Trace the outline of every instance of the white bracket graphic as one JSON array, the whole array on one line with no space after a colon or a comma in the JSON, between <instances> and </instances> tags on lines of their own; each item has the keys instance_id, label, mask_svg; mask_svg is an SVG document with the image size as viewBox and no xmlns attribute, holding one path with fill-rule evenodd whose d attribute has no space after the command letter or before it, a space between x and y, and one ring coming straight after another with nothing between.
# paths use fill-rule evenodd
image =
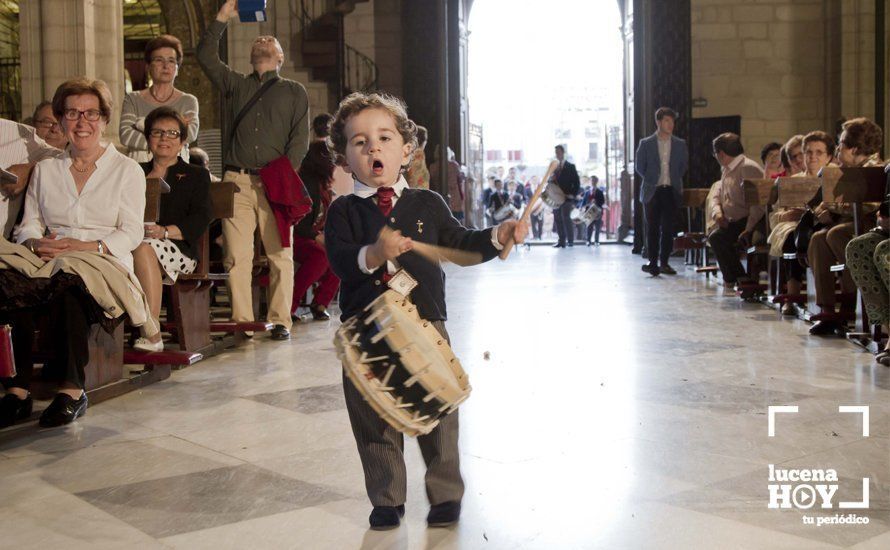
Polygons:
<instances>
[{"instance_id":1,"label":"white bracket graphic","mask_svg":"<svg viewBox=\"0 0 890 550\"><path fill-rule=\"evenodd\" d=\"M839 508L844 509L867 509L869 506L869 482L870 478L862 478L862 500L859 502L849 502L843 501L839 503Z\"/></svg>"},{"instance_id":2,"label":"white bracket graphic","mask_svg":"<svg viewBox=\"0 0 890 550\"><path fill-rule=\"evenodd\" d=\"M841 413L857 413L862 414L862 437L869 437L869 406L839 406L837 410Z\"/></svg>"},{"instance_id":3,"label":"white bracket graphic","mask_svg":"<svg viewBox=\"0 0 890 550\"><path fill-rule=\"evenodd\" d=\"M776 413L798 413L799 407L797 406L768 406L768 437L775 437L775 417Z\"/></svg>"}]
</instances>

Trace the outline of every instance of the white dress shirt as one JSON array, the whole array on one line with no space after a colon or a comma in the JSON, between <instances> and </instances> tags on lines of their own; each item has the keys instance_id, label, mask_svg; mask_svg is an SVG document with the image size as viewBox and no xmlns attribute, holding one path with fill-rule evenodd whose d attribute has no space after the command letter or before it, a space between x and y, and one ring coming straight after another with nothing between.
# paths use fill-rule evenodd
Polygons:
<instances>
[{"instance_id":1,"label":"white dress shirt","mask_svg":"<svg viewBox=\"0 0 890 550\"><path fill-rule=\"evenodd\" d=\"M16 235L17 243L44 237L47 231L56 233L61 239L66 237L86 241L102 241L113 256L132 271L133 263L132 252L143 240L146 181L144 173L138 163L117 151L113 145L105 144L106 149L96 162L96 169L90 176L79 195L70 168L72 160L67 151L61 158L44 160L36 165L26 197L24 217Z\"/></svg>"},{"instance_id":2,"label":"white dress shirt","mask_svg":"<svg viewBox=\"0 0 890 550\"><path fill-rule=\"evenodd\" d=\"M667 139L663 139L659 136L657 139L660 161L660 172L657 186L671 187L670 171L671 139L670 135Z\"/></svg>"},{"instance_id":3,"label":"white dress shirt","mask_svg":"<svg viewBox=\"0 0 890 550\"><path fill-rule=\"evenodd\" d=\"M62 156L62 151L49 145L37 135L35 129L29 126L5 119L0 119L0 168L7 169L13 165L35 163L47 158ZM13 222L19 211L24 194L11 199L4 197L0 197L0 234L7 235L12 228L7 226ZM11 216L13 220L9 220Z\"/></svg>"},{"instance_id":4,"label":"white dress shirt","mask_svg":"<svg viewBox=\"0 0 890 550\"><path fill-rule=\"evenodd\" d=\"M377 188L364 184L355 178L353 193L361 198L369 198L377 195ZM370 269L367 264L367 254L368 248L372 245L365 245L360 250L358 256L358 266L363 273L370 274L380 268ZM393 208L404 190L409 187L404 176L400 176L396 183L392 186L394 193L392 200ZM497 225L492 230L491 242L497 250L503 250L503 245L497 240ZM386 261L388 274L395 274L399 268L397 262L391 261Z\"/></svg>"}]
</instances>

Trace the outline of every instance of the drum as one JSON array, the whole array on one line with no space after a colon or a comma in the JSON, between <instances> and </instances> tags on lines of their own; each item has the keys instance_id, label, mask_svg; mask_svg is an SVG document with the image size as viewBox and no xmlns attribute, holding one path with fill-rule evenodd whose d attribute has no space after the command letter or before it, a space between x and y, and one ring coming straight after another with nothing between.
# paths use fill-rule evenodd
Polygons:
<instances>
[{"instance_id":1,"label":"drum","mask_svg":"<svg viewBox=\"0 0 890 550\"><path fill-rule=\"evenodd\" d=\"M565 194L559 186L554 182L549 182L540 197L548 206L555 209L561 206L565 202L566 198Z\"/></svg>"},{"instance_id":2,"label":"drum","mask_svg":"<svg viewBox=\"0 0 890 550\"><path fill-rule=\"evenodd\" d=\"M592 223L601 219L603 213L603 209L595 204L596 203L591 203L581 214L581 218L582 222L588 225Z\"/></svg>"},{"instance_id":3,"label":"drum","mask_svg":"<svg viewBox=\"0 0 890 550\"><path fill-rule=\"evenodd\" d=\"M501 207L492 214L492 217L496 223L499 223L512 218L518 218L518 210L512 203L508 203Z\"/></svg>"},{"instance_id":4,"label":"drum","mask_svg":"<svg viewBox=\"0 0 890 550\"><path fill-rule=\"evenodd\" d=\"M583 218L583 212L580 208L574 207L570 213L570 218L573 223L574 224L578 225L585 224L586 226L587 222Z\"/></svg>"},{"instance_id":5,"label":"drum","mask_svg":"<svg viewBox=\"0 0 890 550\"><path fill-rule=\"evenodd\" d=\"M343 323L335 336L334 343L346 374L371 407L392 427L410 436L425 435L439 424L440 419L454 410L469 397L471 389L467 375L445 339L429 321L421 320L413 303L406 297L394 290L388 290L374 301L361 313Z\"/></svg>"}]
</instances>

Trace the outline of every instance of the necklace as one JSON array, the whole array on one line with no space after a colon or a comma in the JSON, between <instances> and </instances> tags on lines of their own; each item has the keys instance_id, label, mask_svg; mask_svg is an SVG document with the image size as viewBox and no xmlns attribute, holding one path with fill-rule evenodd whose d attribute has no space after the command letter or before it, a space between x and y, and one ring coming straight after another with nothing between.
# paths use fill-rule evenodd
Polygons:
<instances>
[{"instance_id":1,"label":"necklace","mask_svg":"<svg viewBox=\"0 0 890 550\"><path fill-rule=\"evenodd\" d=\"M171 91L166 98L162 100L155 94L154 90L154 86L149 86L149 92L153 99L160 104L164 104L168 102L172 97L175 92L175 88L171 89Z\"/></svg>"},{"instance_id":2,"label":"necklace","mask_svg":"<svg viewBox=\"0 0 890 550\"><path fill-rule=\"evenodd\" d=\"M92 163L88 166L82 169L77 167L72 161L71 167L76 171L80 173L86 173L93 169L95 167L94 163Z\"/></svg>"}]
</instances>

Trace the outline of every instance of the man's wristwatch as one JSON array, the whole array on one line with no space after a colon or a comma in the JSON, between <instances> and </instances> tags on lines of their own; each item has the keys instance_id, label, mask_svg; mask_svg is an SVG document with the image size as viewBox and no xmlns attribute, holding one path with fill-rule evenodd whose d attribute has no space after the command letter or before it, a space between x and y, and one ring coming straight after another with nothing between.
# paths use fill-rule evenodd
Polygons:
<instances>
[{"instance_id":1,"label":"man's wristwatch","mask_svg":"<svg viewBox=\"0 0 890 550\"><path fill-rule=\"evenodd\" d=\"M102 241L97 241L98 251L98 252L100 255L104 255L105 253L105 247Z\"/></svg>"}]
</instances>

